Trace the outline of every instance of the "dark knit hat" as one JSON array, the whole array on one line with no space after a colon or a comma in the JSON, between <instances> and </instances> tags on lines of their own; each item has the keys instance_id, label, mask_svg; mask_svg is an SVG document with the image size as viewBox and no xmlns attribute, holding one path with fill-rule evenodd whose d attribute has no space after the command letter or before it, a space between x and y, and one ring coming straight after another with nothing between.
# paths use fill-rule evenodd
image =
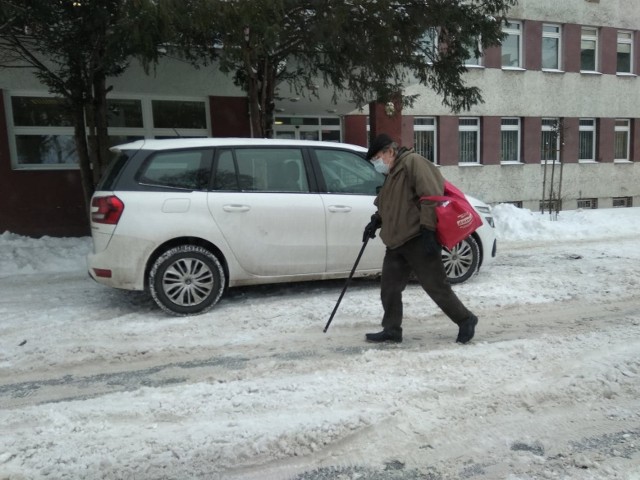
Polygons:
<instances>
[{"instance_id":1,"label":"dark knit hat","mask_svg":"<svg viewBox=\"0 0 640 480\"><path fill-rule=\"evenodd\" d=\"M390 146L395 141L388 135L384 133L378 135L371 143L368 151L366 155L366 159L370 160L379 152Z\"/></svg>"}]
</instances>

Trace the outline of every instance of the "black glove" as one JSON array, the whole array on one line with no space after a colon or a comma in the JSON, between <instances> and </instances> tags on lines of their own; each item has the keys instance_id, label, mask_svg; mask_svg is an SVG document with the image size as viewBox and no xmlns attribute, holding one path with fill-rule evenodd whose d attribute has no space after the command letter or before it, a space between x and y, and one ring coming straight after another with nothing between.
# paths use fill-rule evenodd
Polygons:
<instances>
[{"instance_id":1,"label":"black glove","mask_svg":"<svg viewBox=\"0 0 640 480\"><path fill-rule=\"evenodd\" d=\"M368 239L372 239L376 237L376 230L381 227L382 222L380 216L376 213L371 216L371 221L367 225L364 230L363 235L363 242L367 241Z\"/></svg>"},{"instance_id":2,"label":"black glove","mask_svg":"<svg viewBox=\"0 0 640 480\"><path fill-rule=\"evenodd\" d=\"M437 240L435 231L429 229L425 227L421 227L420 231L424 247L428 255L435 255L440 256L442 248Z\"/></svg>"}]
</instances>

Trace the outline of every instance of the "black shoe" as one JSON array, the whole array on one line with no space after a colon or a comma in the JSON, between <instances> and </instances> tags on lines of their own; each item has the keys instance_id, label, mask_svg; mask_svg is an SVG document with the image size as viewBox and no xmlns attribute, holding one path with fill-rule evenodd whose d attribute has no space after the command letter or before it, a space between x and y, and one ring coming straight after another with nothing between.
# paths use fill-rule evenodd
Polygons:
<instances>
[{"instance_id":1,"label":"black shoe","mask_svg":"<svg viewBox=\"0 0 640 480\"><path fill-rule=\"evenodd\" d=\"M465 344L469 342L474 336L475 331L475 327L478 322L478 318L472 314L468 318L459 324L459 332L456 341L458 343Z\"/></svg>"},{"instance_id":2,"label":"black shoe","mask_svg":"<svg viewBox=\"0 0 640 480\"><path fill-rule=\"evenodd\" d=\"M377 333L366 333L366 340L370 342L391 342L402 343L402 332L394 331L384 330Z\"/></svg>"}]
</instances>

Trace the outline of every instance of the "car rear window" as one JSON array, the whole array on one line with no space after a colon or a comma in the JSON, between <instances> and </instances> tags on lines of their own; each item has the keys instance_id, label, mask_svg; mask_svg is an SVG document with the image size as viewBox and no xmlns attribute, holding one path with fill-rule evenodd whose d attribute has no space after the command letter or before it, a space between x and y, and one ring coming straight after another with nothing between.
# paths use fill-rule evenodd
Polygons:
<instances>
[{"instance_id":1,"label":"car rear window","mask_svg":"<svg viewBox=\"0 0 640 480\"><path fill-rule=\"evenodd\" d=\"M113 190L118 176L129 159L136 151L122 151L120 152L114 153L111 161L96 188L96 190Z\"/></svg>"}]
</instances>

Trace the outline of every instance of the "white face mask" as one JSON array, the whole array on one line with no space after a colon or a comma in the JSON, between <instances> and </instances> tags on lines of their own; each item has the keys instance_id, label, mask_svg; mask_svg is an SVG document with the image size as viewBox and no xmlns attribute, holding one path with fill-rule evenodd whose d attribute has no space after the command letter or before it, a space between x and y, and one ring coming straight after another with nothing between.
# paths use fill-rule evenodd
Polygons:
<instances>
[{"instance_id":1,"label":"white face mask","mask_svg":"<svg viewBox=\"0 0 640 480\"><path fill-rule=\"evenodd\" d=\"M381 158L377 157L372 160L372 163L376 171L382 174L388 174L390 169L389 165L386 164Z\"/></svg>"}]
</instances>

